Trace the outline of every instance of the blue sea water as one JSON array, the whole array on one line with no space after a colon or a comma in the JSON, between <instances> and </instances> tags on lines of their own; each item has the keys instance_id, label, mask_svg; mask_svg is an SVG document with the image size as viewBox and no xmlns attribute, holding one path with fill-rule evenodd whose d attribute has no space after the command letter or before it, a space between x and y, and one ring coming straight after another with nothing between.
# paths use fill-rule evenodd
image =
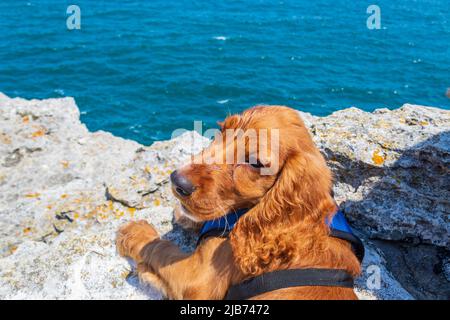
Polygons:
<instances>
[{"instance_id":1,"label":"blue sea water","mask_svg":"<svg viewBox=\"0 0 450 320\"><path fill-rule=\"evenodd\" d=\"M270 1L258 0L236 1L202 1L160 0L138 1L73 0L69 1L45 0L38 1L0 0L0 90L8 95L29 98L73 96L82 112L82 119L91 130L106 130L123 137L134 139L145 144L169 137L175 128L193 129L193 120L203 120L208 128L230 113L237 112L256 104L283 104L318 115L326 115L338 109L355 106L369 111L381 107L396 108L407 102L450 109L450 100L444 94L450 83L450 17L448 0L380 0L374 1L322 0ZM381 8L381 30L368 30L366 8L373 3ZM81 8L81 30L68 30L66 9L73 3Z\"/></svg>"}]
</instances>

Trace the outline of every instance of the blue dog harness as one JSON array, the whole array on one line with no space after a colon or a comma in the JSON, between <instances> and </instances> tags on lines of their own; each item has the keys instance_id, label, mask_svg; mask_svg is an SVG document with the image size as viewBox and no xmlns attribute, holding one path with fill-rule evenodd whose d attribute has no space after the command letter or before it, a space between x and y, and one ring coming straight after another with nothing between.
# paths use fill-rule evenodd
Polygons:
<instances>
[{"instance_id":1,"label":"blue dog harness","mask_svg":"<svg viewBox=\"0 0 450 320\"><path fill-rule=\"evenodd\" d=\"M239 218L245 214L249 209L241 209L214 220L206 221L201 228L197 245L204 239L208 237L227 237L237 222ZM331 222L327 222L330 227L330 234L331 236L345 240L351 243L353 251L361 263L364 256L364 247L360 239L355 236L342 211L340 209L332 218Z\"/></svg>"},{"instance_id":2,"label":"blue dog harness","mask_svg":"<svg viewBox=\"0 0 450 320\"><path fill-rule=\"evenodd\" d=\"M312 269L289 269L270 272L247 280L237 285L231 286L228 291L225 299L230 300L236 300L247 299L261 294L267 292L289 287L308 286L328 286L353 288L353 277L344 270L334 269ZM361 263L364 256L364 247L361 241L352 231L342 211L339 210L333 217L331 221L327 221L330 228L330 236L348 241L351 245L355 255ZM241 209L217 219L208 221L204 223L201 229L197 245L204 239L208 237L227 237L237 222L240 217L246 213L249 209Z\"/></svg>"},{"instance_id":3,"label":"blue dog harness","mask_svg":"<svg viewBox=\"0 0 450 320\"><path fill-rule=\"evenodd\" d=\"M240 217L246 213L249 209L241 209L234 212L228 214L217 219L206 221L203 225L200 231L199 238L197 244L198 245L204 238L213 236L216 237L226 237L231 231L237 222Z\"/></svg>"}]
</instances>

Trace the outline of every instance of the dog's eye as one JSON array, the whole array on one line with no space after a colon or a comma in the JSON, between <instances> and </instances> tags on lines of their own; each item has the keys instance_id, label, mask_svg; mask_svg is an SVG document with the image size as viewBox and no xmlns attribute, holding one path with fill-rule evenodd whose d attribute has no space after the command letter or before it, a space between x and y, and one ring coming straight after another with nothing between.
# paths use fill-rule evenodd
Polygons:
<instances>
[{"instance_id":1,"label":"dog's eye","mask_svg":"<svg viewBox=\"0 0 450 320\"><path fill-rule=\"evenodd\" d=\"M250 163L250 165L254 168L261 168L265 166L258 160L257 159L256 163ZM253 160L252 162L254 162Z\"/></svg>"}]
</instances>

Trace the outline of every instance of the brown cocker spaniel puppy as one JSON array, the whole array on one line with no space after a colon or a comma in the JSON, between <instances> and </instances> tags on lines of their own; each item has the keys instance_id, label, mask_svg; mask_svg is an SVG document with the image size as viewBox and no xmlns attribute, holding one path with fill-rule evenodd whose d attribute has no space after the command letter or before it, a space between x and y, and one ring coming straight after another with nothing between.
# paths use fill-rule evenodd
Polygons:
<instances>
[{"instance_id":1,"label":"brown cocker spaniel puppy","mask_svg":"<svg viewBox=\"0 0 450 320\"><path fill-rule=\"evenodd\" d=\"M360 263L353 253L349 243L331 236L326 220L332 217L337 208L331 196L332 177L324 159L314 144L297 111L284 106L257 106L237 115L230 116L221 124L221 134L189 164L172 173L173 189L174 193L181 203L180 214L196 223L217 218L240 208L251 208L248 212L240 218L228 237L209 237L203 240L192 254L183 253L174 243L161 239L153 227L145 221L133 222L121 228L118 233L117 244L119 254L135 259L140 278L162 290L166 296L172 299L224 299L229 287L252 277L276 270L299 268L317 268L342 269L356 277L360 272ZM356 299L352 288L325 286L303 286L280 289L259 295L253 299ZM243 132L266 130L268 139L257 138L258 142L257 152L251 150L249 140L237 134L226 136L228 129L239 129ZM239 161L237 147L243 140L245 147L241 155L246 161ZM266 168L266 174L261 173Z\"/></svg>"}]
</instances>

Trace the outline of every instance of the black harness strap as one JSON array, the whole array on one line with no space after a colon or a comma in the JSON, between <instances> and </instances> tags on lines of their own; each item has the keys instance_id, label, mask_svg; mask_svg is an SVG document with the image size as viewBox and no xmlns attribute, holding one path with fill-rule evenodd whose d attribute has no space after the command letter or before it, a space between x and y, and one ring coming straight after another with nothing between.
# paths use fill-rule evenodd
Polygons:
<instances>
[{"instance_id":1,"label":"black harness strap","mask_svg":"<svg viewBox=\"0 0 450 320\"><path fill-rule=\"evenodd\" d=\"M356 236L353 234L339 230L334 229L330 229L330 235L333 237L347 241L351 244L352 248L352 250L359 261L361 264L362 262L365 254L365 250L364 245L360 239Z\"/></svg>"},{"instance_id":2,"label":"black harness strap","mask_svg":"<svg viewBox=\"0 0 450 320\"><path fill-rule=\"evenodd\" d=\"M306 286L327 286L353 288L353 278L350 274L343 270L335 269L286 269L263 274L245 281L239 284L230 287L225 298L227 300L244 300L268 292L289 287Z\"/></svg>"}]
</instances>

